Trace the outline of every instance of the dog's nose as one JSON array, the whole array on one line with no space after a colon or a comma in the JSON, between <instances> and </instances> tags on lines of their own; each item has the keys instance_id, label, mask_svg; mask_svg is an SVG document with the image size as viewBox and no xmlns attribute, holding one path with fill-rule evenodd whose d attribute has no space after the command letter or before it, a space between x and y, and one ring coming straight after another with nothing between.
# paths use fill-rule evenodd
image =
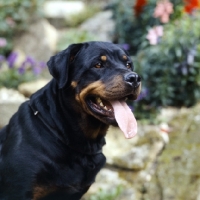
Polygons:
<instances>
[{"instance_id":1,"label":"dog's nose","mask_svg":"<svg viewBox=\"0 0 200 200\"><path fill-rule=\"evenodd\" d=\"M131 86L138 87L141 81L141 77L136 73L132 72L124 75L124 79L127 83L131 85Z\"/></svg>"}]
</instances>

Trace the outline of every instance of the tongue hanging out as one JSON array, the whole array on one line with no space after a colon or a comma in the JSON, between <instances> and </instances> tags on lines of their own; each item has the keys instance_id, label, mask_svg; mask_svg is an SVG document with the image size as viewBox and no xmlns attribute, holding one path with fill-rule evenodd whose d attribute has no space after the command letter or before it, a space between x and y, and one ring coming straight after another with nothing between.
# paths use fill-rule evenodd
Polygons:
<instances>
[{"instance_id":1,"label":"tongue hanging out","mask_svg":"<svg viewBox=\"0 0 200 200\"><path fill-rule=\"evenodd\" d=\"M115 118L120 128L123 132L126 138L129 139L133 137L137 134L137 123L135 118L131 110L124 101L112 101L109 103L111 103L114 110L114 112Z\"/></svg>"}]
</instances>

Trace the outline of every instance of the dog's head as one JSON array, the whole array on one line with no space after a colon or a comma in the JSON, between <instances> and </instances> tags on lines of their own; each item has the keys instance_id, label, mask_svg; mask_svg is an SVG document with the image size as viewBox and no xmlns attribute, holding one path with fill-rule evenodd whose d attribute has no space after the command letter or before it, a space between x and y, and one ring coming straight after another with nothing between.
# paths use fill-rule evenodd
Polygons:
<instances>
[{"instance_id":1,"label":"dog's head","mask_svg":"<svg viewBox=\"0 0 200 200\"><path fill-rule=\"evenodd\" d=\"M121 48L117 45L106 42L86 42L88 43L74 44L70 45L67 49L52 57L48 63L47 63L51 74L56 80L60 90L70 87L75 91L75 100L86 113L93 116L106 124L116 125L118 123L121 128L123 119L127 121L132 121L129 123L135 123L128 117L130 113L125 102L127 100L136 100L140 92L141 82L140 78L133 70L133 65L130 56ZM125 130L125 136L128 138L133 136L133 133L128 134L128 130Z\"/></svg>"}]
</instances>

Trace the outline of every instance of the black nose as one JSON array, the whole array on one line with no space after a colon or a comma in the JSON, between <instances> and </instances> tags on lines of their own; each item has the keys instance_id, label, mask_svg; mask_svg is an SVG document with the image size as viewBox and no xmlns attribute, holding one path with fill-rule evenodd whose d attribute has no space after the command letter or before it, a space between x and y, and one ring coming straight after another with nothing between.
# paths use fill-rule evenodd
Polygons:
<instances>
[{"instance_id":1,"label":"black nose","mask_svg":"<svg viewBox=\"0 0 200 200\"><path fill-rule=\"evenodd\" d=\"M138 87L141 81L141 77L137 74L133 72L129 73L124 75L124 79L127 83L131 85L131 86Z\"/></svg>"}]
</instances>

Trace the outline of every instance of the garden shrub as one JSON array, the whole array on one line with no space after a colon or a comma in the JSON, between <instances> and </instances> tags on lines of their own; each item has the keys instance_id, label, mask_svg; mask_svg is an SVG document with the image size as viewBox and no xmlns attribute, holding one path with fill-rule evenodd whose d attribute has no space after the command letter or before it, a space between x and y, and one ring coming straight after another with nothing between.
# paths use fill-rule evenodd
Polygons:
<instances>
[{"instance_id":1,"label":"garden shrub","mask_svg":"<svg viewBox=\"0 0 200 200\"><path fill-rule=\"evenodd\" d=\"M64 33L60 38L57 45L57 50L60 51L64 49L68 46L73 43L80 43L88 41L91 41L96 39L96 36L89 33L85 31L77 31L77 29L72 29L74 28L70 29L65 32Z\"/></svg>"},{"instance_id":2,"label":"garden shrub","mask_svg":"<svg viewBox=\"0 0 200 200\"><path fill-rule=\"evenodd\" d=\"M156 6L159 1L155 0L114 0L111 8L113 11L113 18L116 23L115 31L114 32L115 42L120 44L127 43L130 45L130 51L133 55L140 49L146 39L148 29L157 25L166 24L161 22L159 17L154 17L154 11ZM183 8L183 0L170 0L173 4L173 13L171 13L169 17L171 21L173 21L181 17L182 12Z\"/></svg>"},{"instance_id":3,"label":"garden shrub","mask_svg":"<svg viewBox=\"0 0 200 200\"><path fill-rule=\"evenodd\" d=\"M0 11L1 9L0 16L0 87L17 88L19 84L25 82L33 80L39 76L40 72L47 66L43 63L33 60L30 56L20 63L20 64L16 62L18 57L17 53L12 52L13 44L13 38L20 34L24 31L26 31L29 26L29 24L42 17L42 11L41 13L42 4L45 0L1 0L0 5Z\"/></svg>"},{"instance_id":4,"label":"garden shrub","mask_svg":"<svg viewBox=\"0 0 200 200\"><path fill-rule=\"evenodd\" d=\"M38 62L29 56L24 59L24 61L19 64L17 64L18 55L16 52L12 52L7 58L1 55L0 56L0 88L2 87L13 88L17 89L19 85L19 84L30 81L35 80L42 72L46 67L46 64L43 62Z\"/></svg>"},{"instance_id":5,"label":"garden shrub","mask_svg":"<svg viewBox=\"0 0 200 200\"><path fill-rule=\"evenodd\" d=\"M100 8L92 4L88 5L87 5L85 9L79 13L75 13L73 14L69 17L65 19L65 23L66 27L76 27L78 26L88 19L92 17L101 10L100 9Z\"/></svg>"},{"instance_id":6,"label":"garden shrub","mask_svg":"<svg viewBox=\"0 0 200 200\"><path fill-rule=\"evenodd\" d=\"M123 191L123 187L122 185L118 185L118 186L113 188L113 189L110 190L100 189L97 193L90 196L89 200L114 200L118 197L119 197L120 195Z\"/></svg>"},{"instance_id":7,"label":"garden shrub","mask_svg":"<svg viewBox=\"0 0 200 200\"><path fill-rule=\"evenodd\" d=\"M142 91L138 101L134 102L133 108L137 118L150 117L158 111L160 107L167 106L174 106L178 107L185 106L190 107L200 100L200 22L199 24L200 16L198 9L199 9L200 5L198 0L188 1L190 0L143 0L125 0L123 1L117 0L113 7L114 15L114 19L116 19L116 42L121 43L128 43L130 47L130 51L134 59L135 69L142 77Z\"/></svg>"},{"instance_id":8,"label":"garden shrub","mask_svg":"<svg viewBox=\"0 0 200 200\"><path fill-rule=\"evenodd\" d=\"M148 88L148 94L145 98L147 104L155 107L162 106L174 106L178 107L185 106L193 106L200 98L200 28L200 15L196 13L194 16L185 15L180 19L164 26L164 34L160 42L156 45L151 45L144 49L139 51L136 57L136 68L142 76L143 82L143 87Z\"/></svg>"},{"instance_id":9,"label":"garden shrub","mask_svg":"<svg viewBox=\"0 0 200 200\"><path fill-rule=\"evenodd\" d=\"M42 13L40 9L43 7L41 6L44 1L45 0L1 0L0 3L0 11L1 9L0 16L0 54L7 55L12 51L12 45L13 36L18 34L22 31L26 30L31 22L35 20L40 17L41 17Z\"/></svg>"}]
</instances>

